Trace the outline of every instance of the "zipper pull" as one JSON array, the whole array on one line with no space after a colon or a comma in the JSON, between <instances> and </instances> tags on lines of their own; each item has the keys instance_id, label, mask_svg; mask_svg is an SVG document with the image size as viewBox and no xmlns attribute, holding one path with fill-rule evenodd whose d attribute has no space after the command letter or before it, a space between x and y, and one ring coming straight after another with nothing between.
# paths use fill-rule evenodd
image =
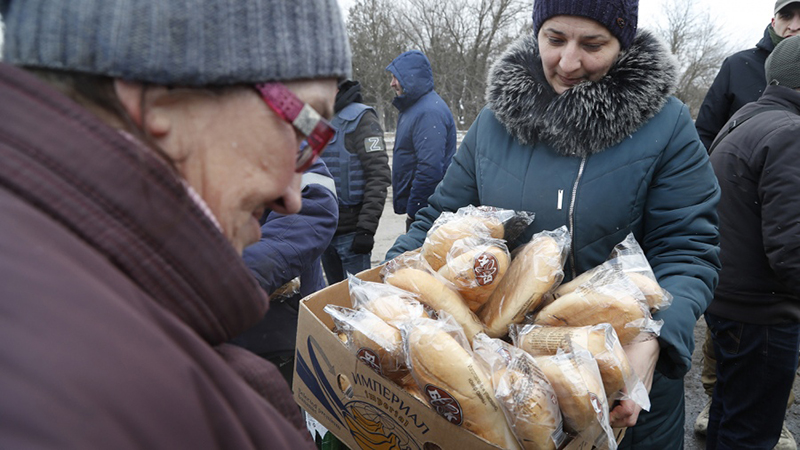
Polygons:
<instances>
[{"instance_id":1,"label":"zipper pull","mask_svg":"<svg viewBox=\"0 0 800 450\"><path fill-rule=\"evenodd\" d=\"M557 209L560 210L562 209L563 203L563 197L564 191L563 189L559 189L558 192Z\"/></svg>"}]
</instances>

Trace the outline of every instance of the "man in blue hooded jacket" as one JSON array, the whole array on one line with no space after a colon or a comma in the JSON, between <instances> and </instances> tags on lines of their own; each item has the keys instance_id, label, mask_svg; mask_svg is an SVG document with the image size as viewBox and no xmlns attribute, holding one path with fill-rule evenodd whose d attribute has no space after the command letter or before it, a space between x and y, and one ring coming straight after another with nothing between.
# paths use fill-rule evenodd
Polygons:
<instances>
[{"instance_id":1,"label":"man in blue hooded jacket","mask_svg":"<svg viewBox=\"0 0 800 450\"><path fill-rule=\"evenodd\" d=\"M434 90L433 74L430 62L424 54L416 49L399 55L386 68L392 75L391 87L397 94L392 103L399 111L393 155L392 169L393 206L396 214L407 214L406 229L413 222L417 211L428 205L428 198L442 179L456 149L456 128L453 116L448 106Z\"/></svg>"}]
</instances>

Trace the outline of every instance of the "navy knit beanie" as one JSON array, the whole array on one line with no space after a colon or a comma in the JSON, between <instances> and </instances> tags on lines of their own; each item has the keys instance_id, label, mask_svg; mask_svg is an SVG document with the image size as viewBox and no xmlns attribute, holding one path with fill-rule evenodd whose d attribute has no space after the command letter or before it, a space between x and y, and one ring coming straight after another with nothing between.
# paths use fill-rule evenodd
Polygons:
<instances>
[{"instance_id":1,"label":"navy knit beanie","mask_svg":"<svg viewBox=\"0 0 800 450\"><path fill-rule=\"evenodd\" d=\"M567 15L580 16L595 20L604 26L619 40L622 49L628 48L631 44L636 33L638 21L638 0L534 0L533 17L534 31L537 35L543 22L554 16L561 15Z\"/></svg>"},{"instance_id":2,"label":"navy knit beanie","mask_svg":"<svg viewBox=\"0 0 800 450\"><path fill-rule=\"evenodd\" d=\"M189 86L245 84L272 81L317 78L348 78L351 73L351 55L345 26L337 0L0 0L0 9L5 25L2 60L13 65L75 71L155 84Z\"/></svg>"}]
</instances>

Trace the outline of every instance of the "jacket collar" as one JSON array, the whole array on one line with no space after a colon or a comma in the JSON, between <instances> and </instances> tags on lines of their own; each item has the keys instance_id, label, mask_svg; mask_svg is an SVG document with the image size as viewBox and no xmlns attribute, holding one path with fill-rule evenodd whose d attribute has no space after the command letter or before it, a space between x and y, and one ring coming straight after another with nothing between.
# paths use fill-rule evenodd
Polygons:
<instances>
[{"instance_id":1,"label":"jacket collar","mask_svg":"<svg viewBox=\"0 0 800 450\"><path fill-rule=\"evenodd\" d=\"M489 107L509 132L523 144L530 146L540 141L550 145L565 156L583 156L601 151L620 142L639 128L660 111L675 88L677 77L677 63L664 44L648 31L640 30L630 48L623 52L604 78L595 82L587 82L572 88L560 95L556 94L544 77L536 36L530 35L522 38L513 44L490 69L486 95Z\"/></svg>"},{"instance_id":2,"label":"jacket collar","mask_svg":"<svg viewBox=\"0 0 800 450\"><path fill-rule=\"evenodd\" d=\"M191 198L174 171L148 148L105 124L92 114L32 76L0 62L0 135L4 136L4 145L0 145L0 184L57 221L106 258L161 306L170 311L211 345L222 343L250 327L265 314L266 297L236 251Z\"/></svg>"}]
</instances>

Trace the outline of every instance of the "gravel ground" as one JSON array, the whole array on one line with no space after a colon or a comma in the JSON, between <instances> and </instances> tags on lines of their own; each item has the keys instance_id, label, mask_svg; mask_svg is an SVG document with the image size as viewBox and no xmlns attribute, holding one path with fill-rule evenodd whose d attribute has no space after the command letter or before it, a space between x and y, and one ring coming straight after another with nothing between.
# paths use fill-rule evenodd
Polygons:
<instances>
[{"instance_id":1,"label":"gravel ground","mask_svg":"<svg viewBox=\"0 0 800 450\"><path fill-rule=\"evenodd\" d=\"M696 418L705 405L708 399L702 387L700 380L700 373L702 361L702 355L701 348L706 327L704 319L701 317L695 328L695 335L696 349L693 355L693 361L692 368L685 379L686 406L685 445L685 450L701 450L705 448L705 441L693 432L693 425ZM384 260L385 255L398 236L405 232L405 216L401 216L394 213L391 202L391 187L375 238L375 247L372 254L372 263L374 268ZM800 408L796 407L800 399L800 387L795 382L794 391L796 400L787 413L786 424L795 437L800 436ZM387 133L386 140L387 148L391 149L393 145L393 135Z\"/></svg>"}]
</instances>

